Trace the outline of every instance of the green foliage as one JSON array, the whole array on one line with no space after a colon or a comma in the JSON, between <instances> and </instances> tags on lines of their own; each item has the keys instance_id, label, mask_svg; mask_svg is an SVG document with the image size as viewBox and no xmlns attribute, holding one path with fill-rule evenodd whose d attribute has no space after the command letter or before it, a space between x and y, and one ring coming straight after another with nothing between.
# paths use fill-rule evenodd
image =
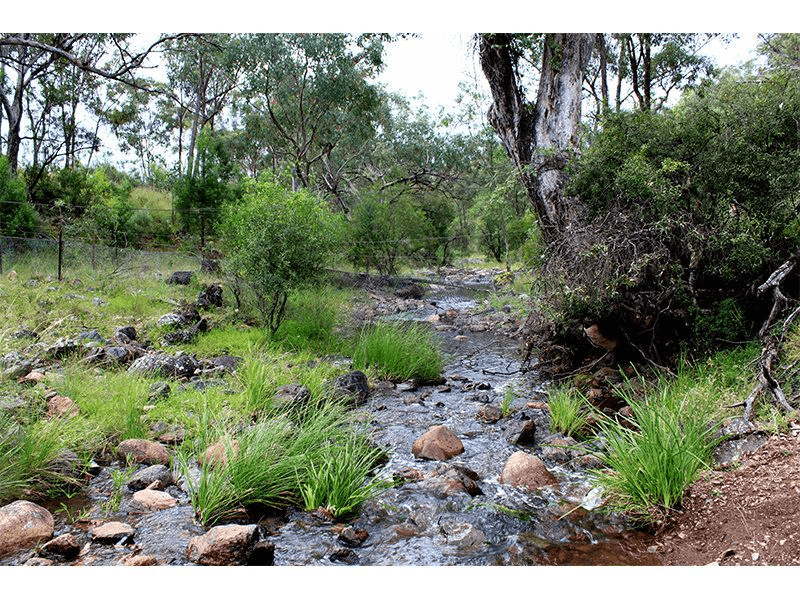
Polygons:
<instances>
[{"instance_id":1,"label":"green foliage","mask_svg":"<svg viewBox=\"0 0 800 600\"><path fill-rule=\"evenodd\" d=\"M307 465L303 476L304 482L300 490L305 510L314 510L321 507L338 519L346 518L357 512L362 503L372 497L379 491L389 486L389 482L376 478L368 479L370 474L386 454L378 448L372 447L362 437L350 436L345 439L343 444L330 444L322 450L321 455L317 462L311 462Z\"/></svg>"},{"instance_id":2,"label":"green foliage","mask_svg":"<svg viewBox=\"0 0 800 600\"><path fill-rule=\"evenodd\" d=\"M373 267L382 275L396 274L399 261L408 259L418 247L416 239L424 237L424 230L425 217L421 210L411 202L409 198L403 196L390 203L368 194L354 209L351 221L349 257L354 266L363 266L367 272Z\"/></svg>"},{"instance_id":3,"label":"green foliage","mask_svg":"<svg viewBox=\"0 0 800 600\"><path fill-rule=\"evenodd\" d=\"M548 406L551 429L569 436L576 437L587 434L588 418L591 412L590 406L585 396L578 390L567 385L561 385L551 389L548 394Z\"/></svg>"},{"instance_id":4,"label":"green foliage","mask_svg":"<svg viewBox=\"0 0 800 600\"><path fill-rule=\"evenodd\" d=\"M429 327L423 324L414 324L410 325L381 322L373 326L365 327L356 340L353 355L354 368L361 369L372 367L384 376L394 380L414 379L421 382L434 381L440 378L444 364L444 358L437 341Z\"/></svg>"},{"instance_id":5,"label":"green foliage","mask_svg":"<svg viewBox=\"0 0 800 600\"><path fill-rule=\"evenodd\" d=\"M800 173L795 166L800 158L800 132L792 115L800 111L800 78L793 72L773 71L755 79L730 73L689 93L673 108L657 114L641 112L613 114L576 164L568 193L579 195L592 210L592 219L581 236L576 236L572 258L561 268L570 272L569 290L573 298L562 303L567 322L604 318L624 323L634 312L641 331L625 331L641 347L667 343L658 352L674 355L680 341L692 349L708 350L724 341L741 341L754 332L763 317L754 289L777 265L800 245L796 225L800 202ZM650 329L649 339L642 323L655 320L659 331Z\"/></svg>"},{"instance_id":6,"label":"green foliage","mask_svg":"<svg viewBox=\"0 0 800 600\"><path fill-rule=\"evenodd\" d=\"M269 181L263 180L250 183L242 204L228 207L220 230L228 256L227 270L234 276L246 282L255 298L257 306L271 331L274 335L284 319L287 298L291 291L318 281L323 275L327 260L339 231L338 222L328 207L307 191L291 192Z\"/></svg>"},{"instance_id":7,"label":"green foliage","mask_svg":"<svg viewBox=\"0 0 800 600\"><path fill-rule=\"evenodd\" d=\"M35 210L27 200L26 186L23 177L12 174L6 156L0 156L0 234L11 236L22 236L30 234L36 229L37 221L37 215Z\"/></svg>"},{"instance_id":8,"label":"green foliage","mask_svg":"<svg viewBox=\"0 0 800 600\"><path fill-rule=\"evenodd\" d=\"M173 188L174 206L183 228L188 232L209 234L214 231L222 213L222 206L237 199L241 193L236 184L237 171L222 137L212 133L210 129L204 128L198 137L197 150L197 166L194 171L176 181Z\"/></svg>"},{"instance_id":9,"label":"green foliage","mask_svg":"<svg viewBox=\"0 0 800 600\"><path fill-rule=\"evenodd\" d=\"M652 519L656 514L671 510L679 503L687 486L693 481L700 470L709 466L715 442L711 435L721 409L722 390L716 386L712 378L702 370L695 371L683 370L675 380L660 379L641 396L642 390L628 382L617 390L633 411L633 425L608 418L600 419L598 436L606 448L603 458L611 470L596 473L598 483L610 493L610 506L615 509L625 510L644 520Z\"/></svg>"}]
</instances>

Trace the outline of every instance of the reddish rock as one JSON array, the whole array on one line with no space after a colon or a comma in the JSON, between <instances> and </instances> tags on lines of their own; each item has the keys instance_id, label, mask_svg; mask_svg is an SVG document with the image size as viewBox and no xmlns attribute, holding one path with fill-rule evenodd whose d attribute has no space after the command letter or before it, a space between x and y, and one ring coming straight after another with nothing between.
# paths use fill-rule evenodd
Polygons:
<instances>
[{"instance_id":1,"label":"reddish rock","mask_svg":"<svg viewBox=\"0 0 800 600\"><path fill-rule=\"evenodd\" d=\"M234 439L233 441L220 441L215 443L208 447L204 456L200 457L199 464L211 467L224 466L227 462L228 458L237 454L239 450L239 443Z\"/></svg>"},{"instance_id":2,"label":"reddish rock","mask_svg":"<svg viewBox=\"0 0 800 600\"><path fill-rule=\"evenodd\" d=\"M177 499L166 492L153 489L146 489L135 492L133 495L132 500L148 510L155 511L171 508L177 505Z\"/></svg>"},{"instance_id":3,"label":"reddish rock","mask_svg":"<svg viewBox=\"0 0 800 600\"><path fill-rule=\"evenodd\" d=\"M47 417L75 416L79 413L79 408L77 404L69 398L64 396L55 395L48 400L48 404Z\"/></svg>"},{"instance_id":4,"label":"reddish rock","mask_svg":"<svg viewBox=\"0 0 800 600\"><path fill-rule=\"evenodd\" d=\"M92 528L91 533L93 540L103 543L114 543L134 534L134 528L128 524L114 521L106 523L98 527Z\"/></svg>"},{"instance_id":5,"label":"reddish rock","mask_svg":"<svg viewBox=\"0 0 800 600\"><path fill-rule=\"evenodd\" d=\"M158 561L155 556L149 555L128 555L119 561L119 564L125 566L153 566L158 565Z\"/></svg>"},{"instance_id":6,"label":"reddish rock","mask_svg":"<svg viewBox=\"0 0 800 600\"><path fill-rule=\"evenodd\" d=\"M247 564L254 547L260 536L258 525L224 525L214 527L205 534L191 539L187 548L187 557L190 561L202 565L213 566L238 565Z\"/></svg>"},{"instance_id":7,"label":"reddish rock","mask_svg":"<svg viewBox=\"0 0 800 600\"><path fill-rule=\"evenodd\" d=\"M549 411L549 405L545 402L531 401L526 403L527 407L532 409L545 410Z\"/></svg>"},{"instance_id":8,"label":"reddish rock","mask_svg":"<svg viewBox=\"0 0 800 600\"><path fill-rule=\"evenodd\" d=\"M613 350L617 347L618 343L617 339L607 337L596 324L584 329L584 330L590 341L595 345L609 352Z\"/></svg>"},{"instance_id":9,"label":"reddish rock","mask_svg":"<svg viewBox=\"0 0 800 600\"><path fill-rule=\"evenodd\" d=\"M121 461L127 461L129 456L133 463L148 464L161 464L165 465L169 464L169 454L167 448L162 444L142 439L129 439L120 443L117 450L117 453Z\"/></svg>"},{"instance_id":10,"label":"reddish rock","mask_svg":"<svg viewBox=\"0 0 800 600\"><path fill-rule=\"evenodd\" d=\"M413 443L412 452L415 457L424 459L445 461L463 452L464 448L462 443L448 427L440 425L432 427L424 434Z\"/></svg>"},{"instance_id":11,"label":"reddish rock","mask_svg":"<svg viewBox=\"0 0 800 600\"><path fill-rule=\"evenodd\" d=\"M54 531L54 520L52 514L42 507L26 500L18 500L0 508L0 558L22 550L32 548L38 543L50 539Z\"/></svg>"},{"instance_id":12,"label":"reddish rock","mask_svg":"<svg viewBox=\"0 0 800 600\"><path fill-rule=\"evenodd\" d=\"M38 371L32 371L20 380L24 383L31 384L37 384L45 380L46 377L45 374Z\"/></svg>"},{"instance_id":13,"label":"reddish rock","mask_svg":"<svg viewBox=\"0 0 800 600\"><path fill-rule=\"evenodd\" d=\"M65 533L49 541L42 546L42 553L55 554L68 558L74 558L80 551L81 547L80 545L71 533Z\"/></svg>"},{"instance_id":14,"label":"reddish rock","mask_svg":"<svg viewBox=\"0 0 800 600\"><path fill-rule=\"evenodd\" d=\"M499 483L510 485L517 487L526 487L531 490L535 490L541 487L549 485L557 485L559 480L547 470L544 464L539 458L524 451L518 451L511 455L505 465L502 473L499 478Z\"/></svg>"}]
</instances>

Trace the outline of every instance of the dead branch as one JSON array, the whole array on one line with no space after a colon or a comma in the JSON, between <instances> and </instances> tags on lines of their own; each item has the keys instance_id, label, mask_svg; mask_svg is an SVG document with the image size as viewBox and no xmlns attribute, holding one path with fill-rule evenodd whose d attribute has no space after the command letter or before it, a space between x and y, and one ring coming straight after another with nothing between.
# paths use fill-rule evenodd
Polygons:
<instances>
[{"instance_id":1,"label":"dead branch","mask_svg":"<svg viewBox=\"0 0 800 600\"><path fill-rule=\"evenodd\" d=\"M779 266L758 289L759 296L771 289L773 303L770 313L759 331L759 336L762 341L762 350L758 363L757 383L746 400L742 419L749 423L751 418L755 401L764 392L768 393L771 401L787 414L791 414L795 410L787 400L782 388L774 373L773 364L778 361L783 342L792 324L800 314L800 307L795 308L784 321L779 337L769 333L775 324L788 301L787 297L780 291L780 286L784 278L789 274L796 264L800 254L799 252Z\"/></svg>"}]
</instances>

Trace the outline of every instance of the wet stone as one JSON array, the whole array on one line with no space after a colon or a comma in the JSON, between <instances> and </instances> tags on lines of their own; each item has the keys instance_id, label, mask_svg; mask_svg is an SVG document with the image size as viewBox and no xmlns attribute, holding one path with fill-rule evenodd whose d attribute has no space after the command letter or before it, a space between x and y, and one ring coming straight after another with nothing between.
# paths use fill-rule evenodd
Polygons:
<instances>
[{"instance_id":1,"label":"wet stone","mask_svg":"<svg viewBox=\"0 0 800 600\"><path fill-rule=\"evenodd\" d=\"M536 426L534 420L525 420L521 421L514 421L509 424L506 430L507 439L510 444L515 445L532 446L535 442L535 438Z\"/></svg>"},{"instance_id":2,"label":"wet stone","mask_svg":"<svg viewBox=\"0 0 800 600\"><path fill-rule=\"evenodd\" d=\"M483 407L479 410L476 416L477 420L487 423L495 423L501 419L503 415L499 406L489 404Z\"/></svg>"},{"instance_id":3,"label":"wet stone","mask_svg":"<svg viewBox=\"0 0 800 600\"><path fill-rule=\"evenodd\" d=\"M348 548L341 548L332 553L329 558L331 562L337 563L341 563L349 565L354 565L359 564L359 557L354 551Z\"/></svg>"},{"instance_id":4,"label":"wet stone","mask_svg":"<svg viewBox=\"0 0 800 600\"><path fill-rule=\"evenodd\" d=\"M174 478L172 473L166 465L162 464L156 464L145 468L133 474L127 485L128 489L132 491L138 491L147 488L156 482L160 482L157 489L162 489L174 484Z\"/></svg>"},{"instance_id":5,"label":"wet stone","mask_svg":"<svg viewBox=\"0 0 800 600\"><path fill-rule=\"evenodd\" d=\"M189 542L186 553L189 560L198 564L211 566L240 565L248 564L254 546L260 539L260 528L256 525L224 525L214 527L205 534L194 538Z\"/></svg>"},{"instance_id":6,"label":"wet stone","mask_svg":"<svg viewBox=\"0 0 800 600\"><path fill-rule=\"evenodd\" d=\"M58 555L68 559L76 557L81 550L81 546L71 533L65 533L49 541L42 546L41 550L44 555Z\"/></svg>"},{"instance_id":7,"label":"wet stone","mask_svg":"<svg viewBox=\"0 0 800 600\"><path fill-rule=\"evenodd\" d=\"M351 526L343 529L339 535L338 540L345 545L351 547L357 547L362 545L369 535L367 531L363 529L359 529Z\"/></svg>"},{"instance_id":8,"label":"wet stone","mask_svg":"<svg viewBox=\"0 0 800 600\"><path fill-rule=\"evenodd\" d=\"M113 521L94 528L91 531L92 539L100 543L107 543L111 544L129 540L133 536L135 531L133 527L125 523Z\"/></svg>"}]
</instances>

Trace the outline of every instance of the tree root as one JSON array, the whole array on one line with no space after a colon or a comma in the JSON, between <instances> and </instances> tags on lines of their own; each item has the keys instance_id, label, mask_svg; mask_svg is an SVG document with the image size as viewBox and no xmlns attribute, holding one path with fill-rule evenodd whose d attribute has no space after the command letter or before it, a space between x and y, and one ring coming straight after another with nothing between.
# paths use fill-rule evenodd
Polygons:
<instances>
[{"instance_id":1,"label":"tree root","mask_svg":"<svg viewBox=\"0 0 800 600\"><path fill-rule=\"evenodd\" d=\"M784 392L774 373L773 364L778 361L781 349L786 336L793 323L800 315L800 306L794 309L784 321L781 331L780 336L770 333L788 301L787 297L780 291L780 286L783 280L795 266L800 256L800 251L777 268L758 289L759 295L772 290L773 304L769 315L759 331L759 336L762 341L762 350L758 363L758 372L756 385L744 403L743 420L750 424L755 400L763 393L767 393L771 401L785 413L790 414L796 410L787 400Z\"/></svg>"}]
</instances>

